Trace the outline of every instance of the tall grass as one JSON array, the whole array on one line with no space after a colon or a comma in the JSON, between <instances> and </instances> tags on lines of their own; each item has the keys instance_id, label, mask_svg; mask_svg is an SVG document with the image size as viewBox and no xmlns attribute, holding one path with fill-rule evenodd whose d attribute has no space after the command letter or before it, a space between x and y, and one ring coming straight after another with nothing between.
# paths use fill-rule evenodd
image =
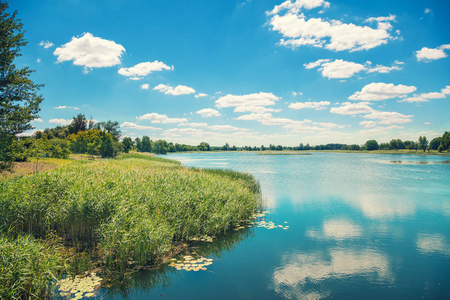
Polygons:
<instances>
[{"instance_id":1,"label":"tall grass","mask_svg":"<svg viewBox=\"0 0 450 300\"><path fill-rule=\"evenodd\" d=\"M203 235L217 235L226 232L236 224L249 218L259 205L259 187L252 176L231 171L190 169L168 160L150 156L127 154L118 160L108 160L93 162L89 164L73 164L44 173L0 181L0 232L21 237L24 233L41 240L59 240L66 249L75 249L75 255L69 255L69 266L83 254L87 253L92 262L82 264L100 266L112 273L123 275L131 268L148 265L157 262L177 243L188 240L192 237ZM18 252L25 251L17 245ZM0 269L4 269L3 260Z\"/></svg>"}]
</instances>

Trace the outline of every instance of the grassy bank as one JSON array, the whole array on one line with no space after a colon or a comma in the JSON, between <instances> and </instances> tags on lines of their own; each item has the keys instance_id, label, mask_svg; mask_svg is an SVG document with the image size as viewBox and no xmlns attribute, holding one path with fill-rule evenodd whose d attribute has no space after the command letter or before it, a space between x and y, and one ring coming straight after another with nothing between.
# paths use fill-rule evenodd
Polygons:
<instances>
[{"instance_id":1,"label":"grassy bank","mask_svg":"<svg viewBox=\"0 0 450 300\"><path fill-rule=\"evenodd\" d=\"M238 223L249 218L259 205L259 186L251 176L230 171L204 170L181 167L179 163L155 157L131 154L116 160L104 160L87 163L77 162L46 172L0 180L0 299L16 299L22 297L42 298L51 296L51 278L58 278L63 275L80 273L91 268L99 268L105 274L122 276L133 269L158 263L173 252L174 247L202 235L214 236L226 232Z\"/></svg>"}]
</instances>

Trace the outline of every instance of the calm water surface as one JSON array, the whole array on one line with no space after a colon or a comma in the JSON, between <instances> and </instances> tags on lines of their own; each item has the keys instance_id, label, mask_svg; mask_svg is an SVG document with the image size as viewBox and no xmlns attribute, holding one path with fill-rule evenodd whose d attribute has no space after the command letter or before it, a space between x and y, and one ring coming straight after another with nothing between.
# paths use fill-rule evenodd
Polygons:
<instances>
[{"instance_id":1,"label":"calm water surface","mask_svg":"<svg viewBox=\"0 0 450 300\"><path fill-rule=\"evenodd\" d=\"M226 168L251 173L259 180L268 212L264 219L278 225L289 226L289 229L256 227L240 231L198 250L215 259L207 271L192 272L178 271L168 267L156 272L146 272L134 277L127 290L104 290L105 297L115 299L285 299L321 299L325 298L344 299L450 299L450 164L442 164L450 157L403 155L381 155L318 153L306 156L292 155L259 155L252 153L202 153L198 154L172 154L167 157L181 161L184 165L205 168Z\"/></svg>"}]
</instances>

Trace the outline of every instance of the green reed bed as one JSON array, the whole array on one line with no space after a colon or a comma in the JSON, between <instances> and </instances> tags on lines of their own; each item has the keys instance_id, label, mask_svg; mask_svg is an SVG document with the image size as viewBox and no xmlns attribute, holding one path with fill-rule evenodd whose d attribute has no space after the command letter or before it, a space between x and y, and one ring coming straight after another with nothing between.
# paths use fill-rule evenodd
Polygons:
<instances>
[{"instance_id":1,"label":"green reed bed","mask_svg":"<svg viewBox=\"0 0 450 300\"><path fill-rule=\"evenodd\" d=\"M0 181L0 245L2 253L0 260L0 298L11 299L19 298L8 293L14 286L22 297L50 294L50 286L45 284L31 285L27 279L18 282L16 277L29 278L20 274L31 273L49 284L49 278L58 277L65 273L79 273L92 266L99 267L106 273L123 275L131 269L157 263L170 252L173 247L194 237L204 235L218 235L228 231L236 224L249 218L259 205L259 188L253 177L231 171L200 170L182 167L172 161L150 156L143 158L132 154L119 160L106 160L83 164L70 165L50 172ZM7 257L3 258L3 252L21 256L27 251L25 247L35 247L35 252L51 262L33 271L18 260L14 268L20 270L12 277L9 265L15 262ZM55 247L47 251L45 246L50 243L62 246L58 252Z\"/></svg>"}]
</instances>

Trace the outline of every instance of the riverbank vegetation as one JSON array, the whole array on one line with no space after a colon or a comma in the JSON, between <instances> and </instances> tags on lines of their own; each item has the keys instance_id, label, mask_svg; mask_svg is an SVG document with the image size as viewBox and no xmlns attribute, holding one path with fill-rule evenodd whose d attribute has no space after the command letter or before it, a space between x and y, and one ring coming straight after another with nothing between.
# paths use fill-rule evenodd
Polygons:
<instances>
[{"instance_id":1,"label":"riverbank vegetation","mask_svg":"<svg viewBox=\"0 0 450 300\"><path fill-rule=\"evenodd\" d=\"M128 272L147 266L161 263L165 257L173 255L176 248L194 238L202 236L216 236L227 232L250 217L257 210L259 203L259 186L252 176L231 171L203 170L186 168L173 161L147 156L132 154L117 160L79 160L46 172L0 180L0 295L6 299L51 297L53 280L68 274L74 275L98 268L104 276L124 277Z\"/></svg>"}]
</instances>

